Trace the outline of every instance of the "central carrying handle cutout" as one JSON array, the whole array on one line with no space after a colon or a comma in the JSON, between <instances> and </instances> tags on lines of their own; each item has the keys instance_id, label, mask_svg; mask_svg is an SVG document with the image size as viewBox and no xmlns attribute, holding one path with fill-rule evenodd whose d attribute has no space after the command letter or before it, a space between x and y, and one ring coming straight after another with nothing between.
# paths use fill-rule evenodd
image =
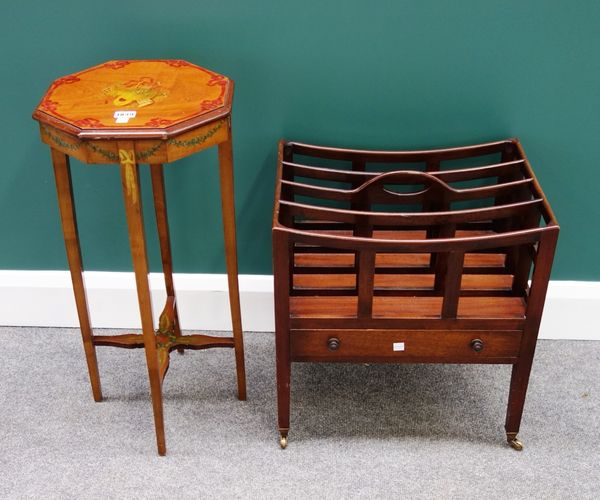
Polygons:
<instances>
[{"instance_id":1,"label":"central carrying handle cutout","mask_svg":"<svg viewBox=\"0 0 600 500\"><path fill-rule=\"evenodd\" d=\"M394 200L398 203L408 203L424 196L430 191L432 191L431 195L437 198L442 199L455 190L443 181L436 177L424 172L416 171L400 170L381 174L371 179L355 190L355 192L373 201L377 200L381 201L388 200L388 202ZM410 186L415 190L408 190Z\"/></svg>"}]
</instances>

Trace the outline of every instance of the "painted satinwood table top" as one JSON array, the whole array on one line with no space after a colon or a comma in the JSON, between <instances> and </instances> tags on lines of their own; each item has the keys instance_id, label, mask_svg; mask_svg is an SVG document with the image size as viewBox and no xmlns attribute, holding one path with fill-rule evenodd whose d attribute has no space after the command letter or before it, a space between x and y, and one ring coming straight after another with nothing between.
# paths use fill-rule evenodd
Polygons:
<instances>
[{"instance_id":1,"label":"painted satinwood table top","mask_svg":"<svg viewBox=\"0 0 600 500\"><path fill-rule=\"evenodd\" d=\"M58 79L52 83L32 116L40 122L82 139L114 139L159 138L166 139L226 116L230 113L233 91L233 81L226 77L183 60L121 60L107 62Z\"/></svg>"}]
</instances>

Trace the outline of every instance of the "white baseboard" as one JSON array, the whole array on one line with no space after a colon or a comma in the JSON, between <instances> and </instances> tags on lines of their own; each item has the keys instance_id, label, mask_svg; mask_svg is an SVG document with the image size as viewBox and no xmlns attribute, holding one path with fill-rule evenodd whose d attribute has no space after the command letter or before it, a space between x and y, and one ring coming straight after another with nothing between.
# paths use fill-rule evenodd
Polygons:
<instances>
[{"instance_id":1,"label":"white baseboard","mask_svg":"<svg viewBox=\"0 0 600 500\"><path fill-rule=\"evenodd\" d=\"M78 322L69 273L65 271L0 271L0 325L15 326L37 326L78 327ZM600 340L600 282L564 281L551 281L539 337L549 339ZM186 330L231 330L226 276L211 274L176 274L174 278L181 324ZM133 273L85 272L85 277L91 320L95 328L141 328ZM241 275L239 279L243 327L245 331L274 331L273 300L273 277L269 275ZM165 294L162 275L151 273L150 282L155 320L161 312L165 299Z\"/></svg>"},{"instance_id":2,"label":"white baseboard","mask_svg":"<svg viewBox=\"0 0 600 500\"><path fill-rule=\"evenodd\" d=\"M0 271L0 325L78 327L78 321L69 271L20 271ZM178 310L181 324L183 329L231 330L231 323L226 274L175 274L174 281L177 294ZM90 272L84 272L91 321L94 328L141 328L134 276L133 272ZM246 331L274 331L273 300L273 276L240 275L239 280L243 327ZM152 272L149 278L154 314L156 322L164 306L166 296L162 274Z\"/></svg>"}]
</instances>

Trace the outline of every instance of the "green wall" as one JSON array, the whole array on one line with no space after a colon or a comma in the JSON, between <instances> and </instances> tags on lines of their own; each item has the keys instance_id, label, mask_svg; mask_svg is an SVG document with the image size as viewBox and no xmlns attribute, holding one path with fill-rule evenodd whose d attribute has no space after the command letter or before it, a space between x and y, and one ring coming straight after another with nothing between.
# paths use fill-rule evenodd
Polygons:
<instances>
[{"instance_id":1,"label":"green wall","mask_svg":"<svg viewBox=\"0 0 600 500\"><path fill-rule=\"evenodd\" d=\"M2 152L0 171L0 269L66 269L48 148L41 144L31 113L52 79L110 59L129 58L183 58L232 77L236 82L233 125L235 146L236 194L241 273L270 273L270 227L274 179L276 141L281 138L345 146L384 148L412 148L465 144L512 136L520 137L562 226L554 279L600 280L600 267L597 263L600 171L596 147L600 133L600 36L600 1L501 0L292 1L282 0L158 1L24 1L3 5L0 34L3 66L0 97ZM224 272L215 149L166 167L176 272ZM95 270L127 270L131 269L117 167L88 166L72 162L85 266ZM149 231L151 268L160 269L155 231ZM146 195L147 223L153 223L150 201ZM149 175L144 166L144 186L148 195Z\"/></svg>"}]
</instances>

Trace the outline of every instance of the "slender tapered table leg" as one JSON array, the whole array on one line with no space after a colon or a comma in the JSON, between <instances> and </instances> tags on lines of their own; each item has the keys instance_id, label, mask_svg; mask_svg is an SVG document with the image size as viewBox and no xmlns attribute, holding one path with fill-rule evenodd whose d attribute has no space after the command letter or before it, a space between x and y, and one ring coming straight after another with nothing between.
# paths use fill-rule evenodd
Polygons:
<instances>
[{"instance_id":1,"label":"slender tapered table leg","mask_svg":"<svg viewBox=\"0 0 600 500\"><path fill-rule=\"evenodd\" d=\"M134 145L132 141L123 141L118 143L122 183L129 237L137 290L141 319L146 359L153 407L158 453L164 456L166 452L162 397L162 387L159 371L159 367L148 277L148 268L142 209L138 167L135 160Z\"/></svg>"},{"instance_id":2,"label":"slender tapered table leg","mask_svg":"<svg viewBox=\"0 0 600 500\"><path fill-rule=\"evenodd\" d=\"M102 400L102 394L97 360L90 320L84 283L82 274L83 270L72 187L69 159L67 155L52 148L51 153L54 170L61 220L67 256L73 287L82 338L92 390L94 400L98 402Z\"/></svg>"},{"instance_id":3,"label":"slender tapered table leg","mask_svg":"<svg viewBox=\"0 0 600 500\"><path fill-rule=\"evenodd\" d=\"M172 256L171 251L166 199L163 168L162 164L150 164L154 204L159 240L163 272L167 296L175 297L173 277ZM175 327L175 332L179 337L181 334L177 306L177 302L175 301L174 311ZM180 354L184 353L184 348L176 348Z\"/></svg>"},{"instance_id":4,"label":"slender tapered table leg","mask_svg":"<svg viewBox=\"0 0 600 500\"><path fill-rule=\"evenodd\" d=\"M246 385L243 338L239 293L237 254L234 196L231 130L229 130L227 141L219 144L218 151L220 170L220 178L222 213L224 233L229 295L235 351L238 392L238 397L241 401L246 399Z\"/></svg>"}]
</instances>

